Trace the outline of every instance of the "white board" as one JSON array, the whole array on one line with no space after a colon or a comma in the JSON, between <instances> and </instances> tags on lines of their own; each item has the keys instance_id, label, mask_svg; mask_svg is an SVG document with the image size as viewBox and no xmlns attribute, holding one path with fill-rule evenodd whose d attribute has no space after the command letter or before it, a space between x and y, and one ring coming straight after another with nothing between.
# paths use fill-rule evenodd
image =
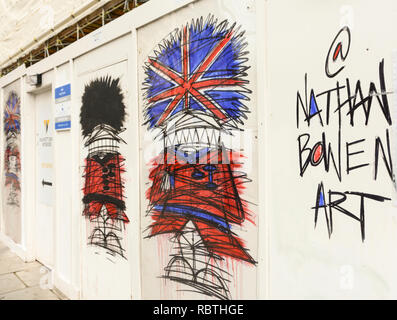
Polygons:
<instances>
[{"instance_id":1,"label":"white board","mask_svg":"<svg viewBox=\"0 0 397 320\"><path fill-rule=\"evenodd\" d=\"M395 245L397 238L396 210L393 201L395 194L391 161L395 162L395 138L392 127L396 119L392 77L393 71L392 53L395 48L397 37L391 28L396 19L395 3L391 1L372 2L368 1L334 1L330 2L308 1L269 1L267 9L268 40L267 53L268 104L266 111L269 140L267 159L270 170L269 210L270 272L270 298L390 298L396 296L397 280L395 271L397 264ZM319 149L310 162L310 151L318 142L322 143L323 153ZM367 109L370 98L372 102L370 113L366 117L363 106ZM330 142L335 163L330 155ZM362 96L355 90L362 88ZM381 15L382 19L373 20Z\"/></svg>"},{"instance_id":2,"label":"white board","mask_svg":"<svg viewBox=\"0 0 397 320\"><path fill-rule=\"evenodd\" d=\"M141 217L142 247L141 251L142 277L142 298L147 299L252 299L257 297L256 263L257 259L257 211L256 134L257 130L256 105L255 11L254 2L201 1L174 12L138 29L138 57L140 93L139 107L141 148ZM227 102L238 105L243 115L236 128L228 131L222 121ZM215 84L204 88L199 92L191 89L194 81L225 81L230 73L241 81L238 85ZM232 155L233 161L213 166L205 164L218 163L213 152L217 153L221 144L225 149L225 154ZM170 158L175 146L179 150L177 163L161 163L163 157ZM169 90L182 90L188 87L184 97L172 94ZM184 156L197 159L187 165L181 165ZM233 67L235 57L241 60L242 68ZM206 67L212 75L201 77ZM225 121L231 123L233 117L228 113ZM205 149L211 161L203 156ZM216 178L220 171L224 178ZM241 166L227 163L239 162ZM218 99L221 94L228 97ZM161 97L168 94L169 99ZM239 215L235 220L233 214Z\"/></svg>"}]
</instances>

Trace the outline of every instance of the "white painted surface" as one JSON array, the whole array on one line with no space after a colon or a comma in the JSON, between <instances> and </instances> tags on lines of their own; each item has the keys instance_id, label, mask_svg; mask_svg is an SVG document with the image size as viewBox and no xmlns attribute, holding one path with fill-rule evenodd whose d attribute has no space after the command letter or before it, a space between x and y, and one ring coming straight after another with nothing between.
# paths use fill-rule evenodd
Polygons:
<instances>
[{"instance_id":1,"label":"white painted surface","mask_svg":"<svg viewBox=\"0 0 397 320\"><path fill-rule=\"evenodd\" d=\"M37 94L35 99L36 117L36 214L35 218L36 230L36 241L37 259L44 264L50 267L54 266L54 258L53 254L54 242L54 206L55 202L54 195L55 182L53 173L54 169L53 154L53 142L54 128L52 108L51 89Z\"/></svg>"},{"instance_id":2,"label":"white painted surface","mask_svg":"<svg viewBox=\"0 0 397 320\"><path fill-rule=\"evenodd\" d=\"M83 211L84 207L81 201L79 214L82 224L81 242L82 258L81 262L82 282L82 299L130 299L132 295L131 286L131 277L129 261L134 255L128 248L129 225L127 224L121 235L122 239L122 245L125 250L125 258L116 255L112 255L106 250L100 247L89 244L89 237L92 231L90 222L83 217ZM74 65L76 71L76 89L75 93L79 102L76 109L80 113L81 103L81 98L84 92L84 88L92 81L100 77L109 76L113 78L119 78L124 97L124 102L127 108L127 114L132 116L133 112L129 107L129 91L127 85L129 83L127 65L127 45L129 40L129 36L125 36L75 60ZM88 149L84 147L84 140L80 136L80 189L84 188L84 179L82 178L84 171L84 162L88 152ZM128 151L129 147L128 142L130 116L127 116L125 127L128 129L119 136L128 144L120 144L120 148L119 152L128 159ZM128 168L122 177L125 182L124 194L128 199L128 193L131 192L130 181ZM127 216L132 213L127 206ZM82 191L80 194L80 202L83 197Z\"/></svg>"},{"instance_id":3,"label":"white painted surface","mask_svg":"<svg viewBox=\"0 0 397 320\"><path fill-rule=\"evenodd\" d=\"M72 140L70 131L54 132L54 162L56 163L55 180L60 187L55 189L56 201L55 215L56 219L55 228L55 275L54 282L57 287L61 288L69 296L73 297L75 294L72 289L73 277L73 269L78 262L79 254L73 255L72 250L78 240L73 235L73 228L77 232L79 224L72 228L74 220L81 217L73 214L72 207L72 193L73 175L70 173L73 172L73 159ZM66 63L56 68L55 73L55 84L53 88L70 83L71 78L70 63ZM54 95L54 89L52 94Z\"/></svg>"},{"instance_id":4,"label":"white painted surface","mask_svg":"<svg viewBox=\"0 0 397 320\"><path fill-rule=\"evenodd\" d=\"M266 122L270 139L265 160L269 166L268 176L269 252L269 296L275 298L395 298L397 293L396 256L397 227L396 212L391 201L381 202L365 199L365 242L362 241L359 222L333 208L333 232L329 239L323 208L319 212L317 228L314 221L317 188L320 181L324 183L327 203L329 190L341 192L350 191L365 192L395 199L394 185L387 172L382 155L379 156L379 174L375 181L375 139L379 136L386 148L386 129L390 131L391 148L395 149L396 141L378 103L374 97L368 125L364 124L364 113L361 107L356 110L354 128L350 124L348 103L343 107L341 119L341 168L342 182L337 177L332 163L328 173L324 168L324 161L316 167L309 165L303 176L299 175L298 135L310 133L310 148L320 139L323 131L337 156L338 128L337 98L334 92L331 97L330 125L326 125L326 95L320 96L317 101L322 111L324 126L320 124L318 117L313 118L309 128L302 118L298 129L296 122L297 90L305 97L305 74L307 73L308 100L312 87L316 94L336 87L337 83L346 87L346 78L350 80L352 97L357 83L360 79L364 97L368 95L370 82L374 82L378 92L380 91L379 64L384 58L386 92L393 92L392 72L392 50L396 48L397 36L394 31L397 14L396 1L382 1L375 4L371 1L301 1L268 1L267 14L267 88ZM351 30L351 48L344 63L345 67L335 78L328 78L325 73L326 56L333 40L341 28L341 23L349 25ZM352 147L351 152L365 151L350 157L351 166L369 163L363 167L347 173L346 143L366 139ZM346 200L340 206L360 216L360 198L349 194ZM340 90L340 100L345 102L349 95L345 88ZM396 108L392 93L387 96L391 110Z\"/></svg>"}]
</instances>

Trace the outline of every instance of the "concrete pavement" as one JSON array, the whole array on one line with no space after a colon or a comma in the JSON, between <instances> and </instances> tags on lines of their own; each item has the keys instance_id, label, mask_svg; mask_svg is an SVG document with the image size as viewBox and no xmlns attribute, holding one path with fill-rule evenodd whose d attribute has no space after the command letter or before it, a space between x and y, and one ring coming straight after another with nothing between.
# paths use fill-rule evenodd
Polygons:
<instances>
[{"instance_id":1,"label":"concrete pavement","mask_svg":"<svg viewBox=\"0 0 397 320\"><path fill-rule=\"evenodd\" d=\"M7 246L0 241L0 300L63 300L67 299L63 294L54 288L52 289L42 289L43 283L46 284L44 277L46 270L44 266L37 261L26 263L15 254L9 250Z\"/></svg>"}]
</instances>

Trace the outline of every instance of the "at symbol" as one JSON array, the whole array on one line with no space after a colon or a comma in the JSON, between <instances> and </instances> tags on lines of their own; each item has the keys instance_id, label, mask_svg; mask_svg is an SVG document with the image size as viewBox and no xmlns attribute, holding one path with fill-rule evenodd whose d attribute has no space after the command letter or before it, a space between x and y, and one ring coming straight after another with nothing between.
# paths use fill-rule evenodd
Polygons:
<instances>
[{"instance_id":1,"label":"at symbol","mask_svg":"<svg viewBox=\"0 0 397 320\"><path fill-rule=\"evenodd\" d=\"M326 60L325 67L325 71L327 76L331 78L334 77L344 69L344 65L340 66L337 70L333 72L329 70L330 66L330 61L332 65L333 64L337 64L338 60L344 62L348 54L350 49L351 37L350 29L346 26L340 30L334 39L329 49ZM347 35L347 43L344 43L343 39L345 32ZM329 60L332 56L332 61Z\"/></svg>"}]
</instances>

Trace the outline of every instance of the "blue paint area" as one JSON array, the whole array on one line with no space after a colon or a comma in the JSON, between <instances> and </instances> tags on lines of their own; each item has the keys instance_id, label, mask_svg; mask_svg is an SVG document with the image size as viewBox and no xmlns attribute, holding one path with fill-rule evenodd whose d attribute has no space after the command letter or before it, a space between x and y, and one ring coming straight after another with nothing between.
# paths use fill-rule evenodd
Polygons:
<instances>
[{"instance_id":1,"label":"blue paint area","mask_svg":"<svg viewBox=\"0 0 397 320\"><path fill-rule=\"evenodd\" d=\"M174 150L175 155L179 162L184 163L194 164L198 162L198 158L199 159L209 152L211 150L208 148L204 148L198 151L187 153L179 151L177 145Z\"/></svg>"},{"instance_id":2,"label":"blue paint area","mask_svg":"<svg viewBox=\"0 0 397 320\"><path fill-rule=\"evenodd\" d=\"M181 205L165 205L167 206L160 205L156 205L154 208L155 210L168 212L178 214L185 216L195 217L209 222L217 225L218 229L220 227L227 230L230 230L230 226L225 220L210 214L206 212L193 207Z\"/></svg>"},{"instance_id":3,"label":"blue paint area","mask_svg":"<svg viewBox=\"0 0 397 320\"><path fill-rule=\"evenodd\" d=\"M213 181L213 172L217 169L215 165L207 165L202 169L208 172L208 183L206 184L206 188L208 189L212 189L212 190L217 188L217 183L216 185Z\"/></svg>"},{"instance_id":4,"label":"blue paint area","mask_svg":"<svg viewBox=\"0 0 397 320\"><path fill-rule=\"evenodd\" d=\"M217 170L217 167L215 165L207 164L209 165L205 165L203 169L207 171L212 172Z\"/></svg>"},{"instance_id":5,"label":"blue paint area","mask_svg":"<svg viewBox=\"0 0 397 320\"><path fill-rule=\"evenodd\" d=\"M313 92L311 93L310 104L310 115L314 115L315 114L319 111L318 108Z\"/></svg>"},{"instance_id":6,"label":"blue paint area","mask_svg":"<svg viewBox=\"0 0 397 320\"><path fill-rule=\"evenodd\" d=\"M171 116L172 116L183 110L185 101L184 97L182 100L181 98L181 100L175 108L171 114Z\"/></svg>"},{"instance_id":7,"label":"blue paint area","mask_svg":"<svg viewBox=\"0 0 397 320\"><path fill-rule=\"evenodd\" d=\"M206 108L205 110L194 98L190 97L189 100L189 108L194 110L203 111L201 112L206 112Z\"/></svg>"},{"instance_id":8,"label":"blue paint area","mask_svg":"<svg viewBox=\"0 0 397 320\"><path fill-rule=\"evenodd\" d=\"M69 119L68 121L56 122L55 125L55 130L61 130L70 129L71 127L71 122Z\"/></svg>"},{"instance_id":9,"label":"blue paint area","mask_svg":"<svg viewBox=\"0 0 397 320\"><path fill-rule=\"evenodd\" d=\"M7 122L6 122L5 127L5 131L7 132L11 131L20 132L20 125L19 121L15 120L11 122L13 123ZM8 117L9 118L8 114L6 113L7 115L5 115L5 120L7 121Z\"/></svg>"},{"instance_id":10,"label":"blue paint area","mask_svg":"<svg viewBox=\"0 0 397 320\"><path fill-rule=\"evenodd\" d=\"M240 72L241 65L240 67L241 62L238 58L239 50L236 50L236 46L231 43L229 43L222 51L220 55L216 58L215 62L211 65L207 72L203 73L203 78L231 78L237 76Z\"/></svg>"},{"instance_id":11,"label":"blue paint area","mask_svg":"<svg viewBox=\"0 0 397 320\"><path fill-rule=\"evenodd\" d=\"M197 20L187 25L188 55L188 81L202 64L213 50L223 41L230 30L226 22L219 23L214 19L208 19L207 21ZM248 60L242 57L245 53L245 40L236 28L232 37L198 78L196 82L208 80L231 79L238 80L247 75L243 72L248 68L243 64ZM209 85L198 90L210 101L214 101L217 105L229 119L237 120L247 112L247 108L243 103L249 98L240 92L245 90L242 85L238 85L223 87L219 85ZM181 78L183 78L183 45L184 29L180 28L172 35L160 44L153 58ZM144 82L145 94L148 100L167 90L182 86L171 80L153 65L149 62L146 66L146 77ZM145 112L150 128L155 127L162 112L166 111L164 100L153 102L148 102ZM195 93L188 92L188 110L203 112L218 119L208 108L205 104L193 97ZM178 105L166 119L165 121L179 112L185 112L186 109ZM175 98L175 95L169 98Z\"/></svg>"},{"instance_id":12,"label":"blue paint area","mask_svg":"<svg viewBox=\"0 0 397 320\"><path fill-rule=\"evenodd\" d=\"M217 105L222 106L222 109L226 112L228 116L235 119L240 117L243 113L242 110L244 107L242 100L246 100L246 96L237 91L227 90L208 90L204 92L211 98L211 100L215 101Z\"/></svg>"},{"instance_id":13,"label":"blue paint area","mask_svg":"<svg viewBox=\"0 0 397 320\"><path fill-rule=\"evenodd\" d=\"M324 202L325 203L323 191L320 191L319 205L318 203L319 206L324 206Z\"/></svg>"},{"instance_id":14,"label":"blue paint area","mask_svg":"<svg viewBox=\"0 0 397 320\"><path fill-rule=\"evenodd\" d=\"M172 99L167 99L167 100L159 102L150 107L147 112L150 116L150 127L153 127L161 116L167 106L168 106Z\"/></svg>"},{"instance_id":15,"label":"blue paint area","mask_svg":"<svg viewBox=\"0 0 397 320\"><path fill-rule=\"evenodd\" d=\"M7 133L12 132L19 133L21 129L20 126L20 103L17 94L13 93L12 92L6 103L7 107L4 111L4 131Z\"/></svg>"},{"instance_id":16,"label":"blue paint area","mask_svg":"<svg viewBox=\"0 0 397 320\"><path fill-rule=\"evenodd\" d=\"M12 173L7 172L6 174L5 172L5 176L8 177L9 177L15 180L19 181L19 177L16 175Z\"/></svg>"},{"instance_id":17,"label":"blue paint area","mask_svg":"<svg viewBox=\"0 0 397 320\"><path fill-rule=\"evenodd\" d=\"M175 178L173 174L169 174L170 181L170 185L173 190L175 187Z\"/></svg>"},{"instance_id":18,"label":"blue paint area","mask_svg":"<svg viewBox=\"0 0 397 320\"><path fill-rule=\"evenodd\" d=\"M55 88L55 100L57 100L71 95L71 86L70 84L66 84L66 85Z\"/></svg>"},{"instance_id":19,"label":"blue paint area","mask_svg":"<svg viewBox=\"0 0 397 320\"><path fill-rule=\"evenodd\" d=\"M200 180L204 178L205 176L205 174L201 171L196 169L192 174L192 178L197 179L195 180Z\"/></svg>"},{"instance_id":20,"label":"blue paint area","mask_svg":"<svg viewBox=\"0 0 397 320\"><path fill-rule=\"evenodd\" d=\"M219 33L214 33L215 26L210 24L206 24L202 30L198 30L200 29L191 25L189 29L190 33L189 34L190 38L189 39L190 43L189 48L189 56L190 74L192 74L209 53L214 49L216 45L222 38L225 32Z\"/></svg>"},{"instance_id":21,"label":"blue paint area","mask_svg":"<svg viewBox=\"0 0 397 320\"><path fill-rule=\"evenodd\" d=\"M181 50L181 39L176 39L174 38L163 47L162 51L159 53L157 57L158 61L176 71L180 73L182 72L182 66L181 59L182 61Z\"/></svg>"},{"instance_id":22,"label":"blue paint area","mask_svg":"<svg viewBox=\"0 0 397 320\"><path fill-rule=\"evenodd\" d=\"M147 95L149 99L158 94L162 92L175 86L174 84L168 81L156 73L151 69L147 69L147 74L148 78L146 80L146 84L148 84Z\"/></svg>"}]
</instances>

